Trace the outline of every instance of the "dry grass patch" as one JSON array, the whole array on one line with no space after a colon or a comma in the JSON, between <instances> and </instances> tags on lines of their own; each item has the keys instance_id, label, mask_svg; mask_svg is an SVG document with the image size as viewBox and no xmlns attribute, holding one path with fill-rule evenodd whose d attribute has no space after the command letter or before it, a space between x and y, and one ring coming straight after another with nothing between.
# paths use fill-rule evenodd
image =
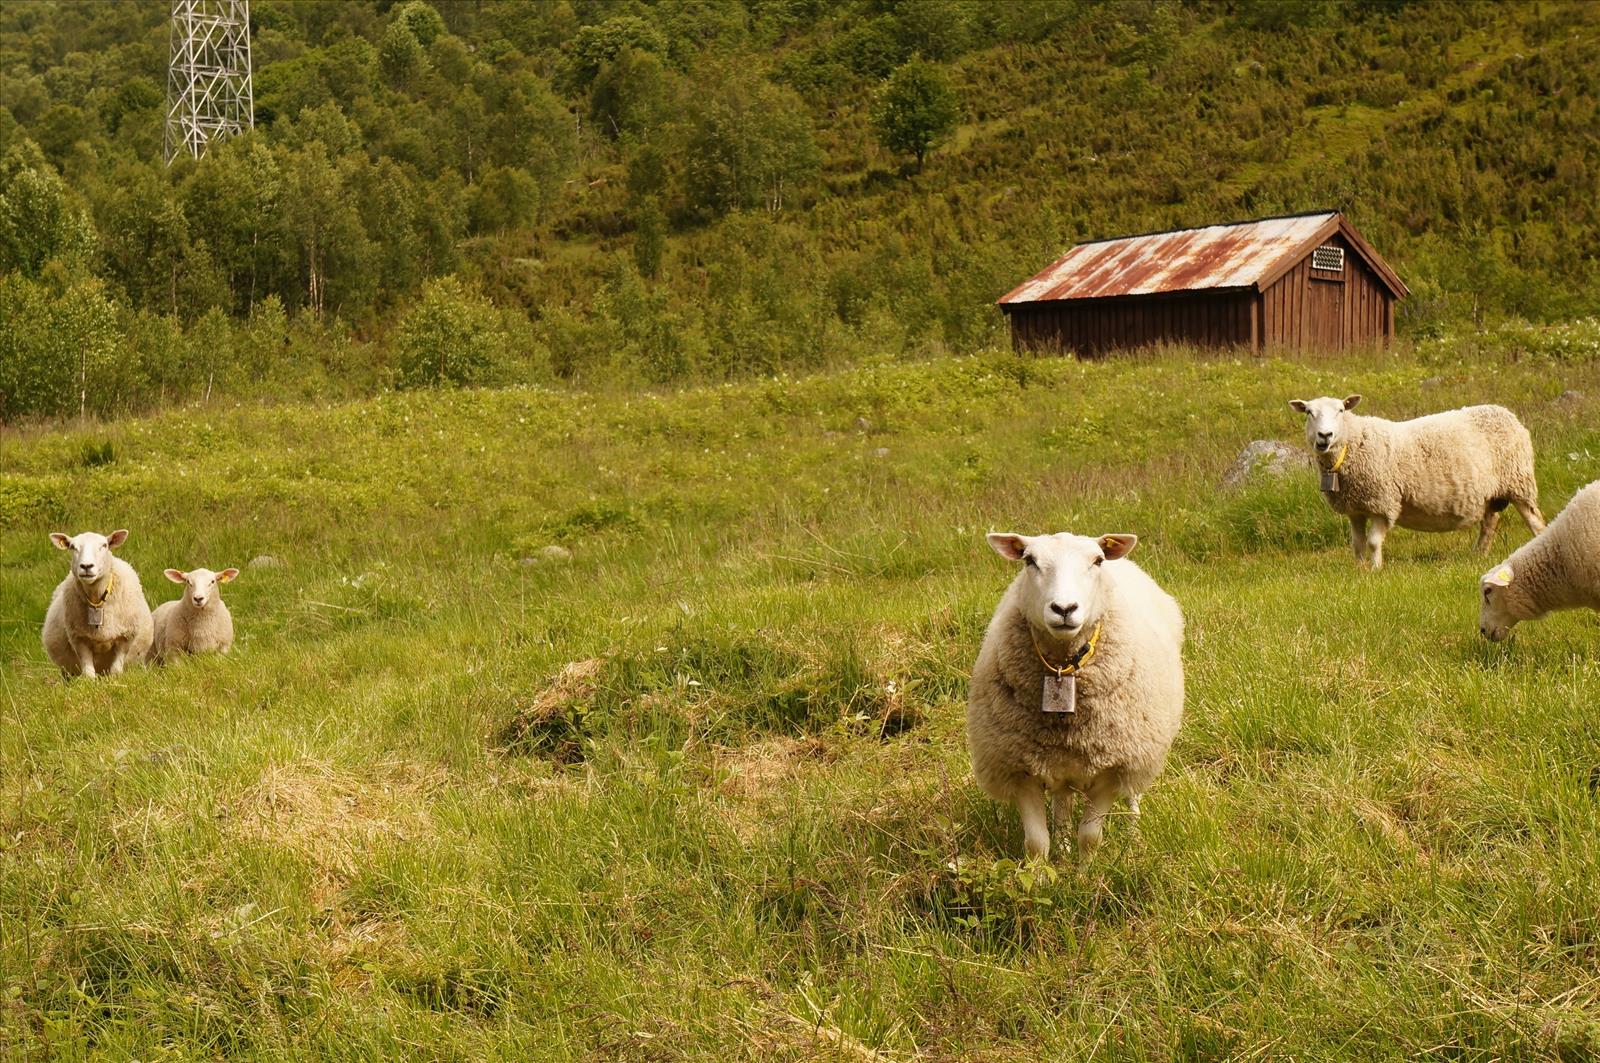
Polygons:
<instances>
[{"instance_id":1,"label":"dry grass patch","mask_svg":"<svg viewBox=\"0 0 1600 1063\"><path fill-rule=\"evenodd\" d=\"M370 849L387 841L407 841L428 835L432 824L426 805L443 784L443 771L401 762L379 762L376 777L364 778L318 761L302 761L291 765L270 764L255 782L227 804L224 820L227 831L243 839L265 842L299 855L316 873L319 903L324 903L368 862Z\"/></svg>"}]
</instances>

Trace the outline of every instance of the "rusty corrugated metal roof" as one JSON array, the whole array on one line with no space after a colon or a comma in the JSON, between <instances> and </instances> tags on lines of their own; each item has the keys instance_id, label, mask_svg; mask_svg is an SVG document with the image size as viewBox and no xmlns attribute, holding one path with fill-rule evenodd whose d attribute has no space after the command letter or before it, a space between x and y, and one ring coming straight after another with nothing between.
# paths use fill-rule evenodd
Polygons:
<instances>
[{"instance_id":1,"label":"rusty corrugated metal roof","mask_svg":"<svg viewBox=\"0 0 1600 1063\"><path fill-rule=\"evenodd\" d=\"M1307 244L1326 237L1330 224L1337 226L1338 212L1329 211L1110 239L1078 244L1050 266L1000 299L1001 306L1010 304L1248 287L1277 272L1277 267L1306 253Z\"/></svg>"}]
</instances>

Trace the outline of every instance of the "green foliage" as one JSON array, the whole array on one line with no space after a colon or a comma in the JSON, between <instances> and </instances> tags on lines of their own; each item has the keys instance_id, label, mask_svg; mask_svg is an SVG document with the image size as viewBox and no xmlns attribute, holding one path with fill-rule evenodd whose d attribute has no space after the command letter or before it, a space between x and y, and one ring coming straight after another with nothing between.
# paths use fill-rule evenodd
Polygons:
<instances>
[{"instance_id":1,"label":"green foliage","mask_svg":"<svg viewBox=\"0 0 1600 1063\"><path fill-rule=\"evenodd\" d=\"M65 416L85 413L108 414L123 406L126 398L119 359L120 336L114 307L96 280L76 281L59 293L15 271L0 278L0 423L14 423L26 416Z\"/></svg>"},{"instance_id":2,"label":"green foliage","mask_svg":"<svg viewBox=\"0 0 1600 1063\"><path fill-rule=\"evenodd\" d=\"M666 218L658 202L653 197L644 201L637 210L635 218L634 261L641 275L654 280L659 276L662 258L666 243Z\"/></svg>"},{"instance_id":3,"label":"green foliage","mask_svg":"<svg viewBox=\"0 0 1600 1063\"><path fill-rule=\"evenodd\" d=\"M16 270L29 277L36 277L52 259L79 264L88 258L96 237L87 218L71 203L66 185L32 142L26 140L13 145L0 164L0 271Z\"/></svg>"},{"instance_id":4,"label":"green foliage","mask_svg":"<svg viewBox=\"0 0 1600 1063\"><path fill-rule=\"evenodd\" d=\"M397 342L398 384L403 387L474 386L497 382L505 376L511 356L510 341L497 309L453 276L428 282L417 304L406 313L399 326Z\"/></svg>"},{"instance_id":5,"label":"green foliage","mask_svg":"<svg viewBox=\"0 0 1600 1063\"><path fill-rule=\"evenodd\" d=\"M873 111L873 125L880 141L889 151L913 155L920 171L928 151L952 134L959 116L959 100L947 77L935 65L915 59L895 71L880 90Z\"/></svg>"},{"instance_id":6,"label":"green foliage","mask_svg":"<svg viewBox=\"0 0 1600 1063\"><path fill-rule=\"evenodd\" d=\"M613 61L625 51L664 54L667 50L666 38L658 28L643 18L632 15L619 15L600 23L582 27L571 40L569 76L574 87L581 89L588 87L604 65Z\"/></svg>"},{"instance_id":7,"label":"green foliage","mask_svg":"<svg viewBox=\"0 0 1600 1063\"><path fill-rule=\"evenodd\" d=\"M805 108L794 91L734 74L694 101L687 144L688 158L684 167L686 194L692 207L713 216L743 209L763 209L775 213L804 192L819 167L819 158Z\"/></svg>"}]
</instances>

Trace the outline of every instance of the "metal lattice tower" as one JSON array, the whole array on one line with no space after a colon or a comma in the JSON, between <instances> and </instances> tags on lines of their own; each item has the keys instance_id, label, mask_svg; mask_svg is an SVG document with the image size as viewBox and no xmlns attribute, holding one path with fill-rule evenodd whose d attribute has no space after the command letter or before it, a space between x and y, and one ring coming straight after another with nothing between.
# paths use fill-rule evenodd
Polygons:
<instances>
[{"instance_id":1,"label":"metal lattice tower","mask_svg":"<svg viewBox=\"0 0 1600 1063\"><path fill-rule=\"evenodd\" d=\"M170 27L170 57L164 155L168 163L181 152L200 158L212 140L224 138L253 127L253 95L249 25L249 0L173 0Z\"/></svg>"}]
</instances>

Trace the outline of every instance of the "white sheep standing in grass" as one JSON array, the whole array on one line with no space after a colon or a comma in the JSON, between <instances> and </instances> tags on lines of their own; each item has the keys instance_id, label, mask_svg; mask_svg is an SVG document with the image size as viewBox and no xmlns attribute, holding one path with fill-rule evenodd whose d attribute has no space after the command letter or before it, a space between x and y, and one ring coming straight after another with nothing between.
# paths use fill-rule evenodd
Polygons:
<instances>
[{"instance_id":1,"label":"white sheep standing in grass","mask_svg":"<svg viewBox=\"0 0 1600 1063\"><path fill-rule=\"evenodd\" d=\"M179 653L197 654L215 652L228 653L233 641L233 626L230 612L222 600L219 586L236 578L240 570L231 567L218 573L202 567L186 571L170 568L163 571L168 580L185 585L183 598L163 603L154 612L154 638L150 651L151 659L161 663Z\"/></svg>"},{"instance_id":2,"label":"white sheep standing in grass","mask_svg":"<svg viewBox=\"0 0 1600 1063\"><path fill-rule=\"evenodd\" d=\"M1600 609L1600 479L1579 490L1543 533L1526 542L1504 562L1481 577L1480 633L1496 643L1507 638L1516 622L1539 619L1551 611L1576 608Z\"/></svg>"},{"instance_id":3,"label":"white sheep standing in grass","mask_svg":"<svg viewBox=\"0 0 1600 1063\"><path fill-rule=\"evenodd\" d=\"M1092 538L1063 533L1031 537L995 532L987 540L999 554L1023 565L1001 600L990 623L973 671L967 718L969 744L976 781L992 798L1015 803L1021 816L1027 856L1047 859L1050 845L1045 796L1050 795L1057 830L1070 830L1078 794L1086 796L1086 811L1076 831L1080 854L1091 855L1100 843L1105 819L1117 797L1125 797L1136 816L1140 795L1161 771L1182 719L1184 690L1181 654L1183 619L1178 603L1126 556L1138 541L1135 535L1119 534Z\"/></svg>"},{"instance_id":4,"label":"white sheep standing in grass","mask_svg":"<svg viewBox=\"0 0 1600 1063\"><path fill-rule=\"evenodd\" d=\"M129 537L127 529L120 529L107 536L88 531L72 537L56 531L48 536L56 548L72 552L71 571L56 587L46 614L42 635L43 647L65 675L93 678L100 674L119 675L128 663L140 663L144 658L153 638L153 622L136 570L111 553Z\"/></svg>"},{"instance_id":5,"label":"white sheep standing in grass","mask_svg":"<svg viewBox=\"0 0 1600 1063\"><path fill-rule=\"evenodd\" d=\"M1532 444L1528 431L1510 410L1494 405L1472 406L1398 422L1350 413L1362 396L1290 401L1290 407L1306 415L1306 430L1321 476L1321 490L1330 507L1350 519L1352 548L1358 561L1382 568L1384 540L1394 526L1429 532L1448 532L1479 524L1478 552L1487 553L1504 507L1513 503L1536 536L1545 526L1538 508Z\"/></svg>"}]
</instances>

